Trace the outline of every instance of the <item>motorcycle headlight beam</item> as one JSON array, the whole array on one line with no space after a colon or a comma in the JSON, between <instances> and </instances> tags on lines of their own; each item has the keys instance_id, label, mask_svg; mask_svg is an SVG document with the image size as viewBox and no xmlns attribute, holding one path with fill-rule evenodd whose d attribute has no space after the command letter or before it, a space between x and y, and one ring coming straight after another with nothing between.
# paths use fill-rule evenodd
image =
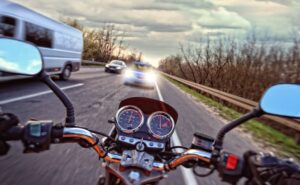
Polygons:
<instances>
[{"instance_id":1,"label":"motorcycle headlight beam","mask_svg":"<svg viewBox=\"0 0 300 185\"><path fill-rule=\"evenodd\" d=\"M156 74L152 72L151 73L147 73L145 76L145 80L149 82L154 82L156 79Z\"/></svg>"},{"instance_id":2,"label":"motorcycle headlight beam","mask_svg":"<svg viewBox=\"0 0 300 185\"><path fill-rule=\"evenodd\" d=\"M129 69L125 71L125 77L128 78L133 77L133 71Z\"/></svg>"}]
</instances>

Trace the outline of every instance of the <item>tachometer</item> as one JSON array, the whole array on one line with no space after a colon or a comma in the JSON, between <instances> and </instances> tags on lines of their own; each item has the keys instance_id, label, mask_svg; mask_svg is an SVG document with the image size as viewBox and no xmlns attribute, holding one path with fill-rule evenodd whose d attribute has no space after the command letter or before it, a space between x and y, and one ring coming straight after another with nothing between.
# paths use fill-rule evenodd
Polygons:
<instances>
[{"instance_id":1,"label":"tachometer","mask_svg":"<svg viewBox=\"0 0 300 185\"><path fill-rule=\"evenodd\" d=\"M144 119L142 111L137 107L133 106L125 106L120 109L119 110L116 115L117 122L116 126L122 131L125 133L133 133L139 130L139 128L143 125Z\"/></svg>"},{"instance_id":2,"label":"tachometer","mask_svg":"<svg viewBox=\"0 0 300 185\"><path fill-rule=\"evenodd\" d=\"M173 118L168 114L164 112L161 111L151 114L148 120L147 124L149 131L152 135L154 137L158 139L163 139L169 137L173 133L175 126L175 124Z\"/></svg>"}]
</instances>

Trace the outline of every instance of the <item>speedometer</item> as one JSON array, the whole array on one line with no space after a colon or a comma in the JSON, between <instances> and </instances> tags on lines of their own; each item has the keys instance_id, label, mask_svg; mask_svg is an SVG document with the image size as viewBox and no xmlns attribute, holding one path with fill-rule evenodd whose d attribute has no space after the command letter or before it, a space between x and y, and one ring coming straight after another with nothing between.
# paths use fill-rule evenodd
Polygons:
<instances>
[{"instance_id":1,"label":"speedometer","mask_svg":"<svg viewBox=\"0 0 300 185\"><path fill-rule=\"evenodd\" d=\"M150 116L147 123L148 129L152 136L158 139L163 139L169 137L173 133L175 126L175 124L173 118L168 114L166 112L158 111L159 112L155 112L152 114Z\"/></svg>"},{"instance_id":2,"label":"speedometer","mask_svg":"<svg viewBox=\"0 0 300 185\"><path fill-rule=\"evenodd\" d=\"M122 131L125 133L133 133L139 130L139 128L143 125L144 119L142 111L137 107L133 106L125 106L120 109L119 110L116 115L117 121L117 127Z\"/></svg>"}]
</instances>

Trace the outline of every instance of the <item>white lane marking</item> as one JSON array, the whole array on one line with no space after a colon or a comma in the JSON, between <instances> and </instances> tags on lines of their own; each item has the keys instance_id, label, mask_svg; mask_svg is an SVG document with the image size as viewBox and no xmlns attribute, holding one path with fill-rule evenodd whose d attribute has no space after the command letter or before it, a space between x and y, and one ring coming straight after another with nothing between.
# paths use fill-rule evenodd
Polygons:
<instances>
[{"instance_id":1,"label":"white lane marking","mask_svg":"<svg viewBox=\"0 0 300 185\"><path fill-rule=\"evenodd\" d=\"M197 182L195 177L192 171L192 170L185 168L181 166L180 168L183 175L184 181L186 185L197 185ZM174 145L177 146L182 146L181 142L176 131L176 129L173 134L171 139ZM156 82L155 84L157 93L160 101L164 101L163 97L162 96L161 92ZM182 152L182 149L176 149L177 152Z\"/></svg>"},{"instance_id":2,"label":"white lane marking","mask_svg":"<svg viewBox=\"0 0 300 185\"><path fill-rule=\"evenodd\" d=\"M155 82L156 90L158 94L159 98L160 101L164 101L163 97L162 96L159 88L158 87L157 82Z\"/></svg>"},{"instance_id":3,"label":"white lane marking","mask_svg":"<svg viewBox=\"0 0 300 185\"><path fill-rule=\"evenodd\" d=\"M32 94L18 97L0 101L0 105L2 105L18 101L21 101L22 100L31 98L43 95L53 93L52 90L47 90L49 91L45 91ZM61 90L65 90L85 85L83 83L79 83L79 84L72 85L60 88Z\"/></svg>"}]
</instances>

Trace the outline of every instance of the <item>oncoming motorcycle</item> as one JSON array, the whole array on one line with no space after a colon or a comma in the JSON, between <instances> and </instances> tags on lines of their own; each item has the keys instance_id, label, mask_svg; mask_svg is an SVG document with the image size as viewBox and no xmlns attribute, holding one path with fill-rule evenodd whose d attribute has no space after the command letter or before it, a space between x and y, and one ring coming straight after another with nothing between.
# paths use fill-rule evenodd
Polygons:
<instances>
[{"instance_id":1,"label":"oncoming motorcycle","mask_svg":"<svg viewBox=\"0 0 300 185\"><path fill-rule=\"evenodd\" d=\"M220 130L215 138L196 132L190 147L179 146L173 146L170 139L175 129L178 115L175 109L166 103L157 100L141 97L128 98L120 102L118 111L113 119L108 121L115 124L108 134L78 126L75 120L73 105L69 99L51 79L43 69L43 62L39 50L31 44L5 38L0 38L0 71L37 77L47 85L62 102L66 108L65 125L55 124L51 121L38 120L34 121L29 121L24 125L19 124L17 117L12 114L2 114L0 121L0 152L3 156L8 152L9 146L5 141L22 140L26 153L47 151L51 144L77 143L84 148L93 148L96 153L103 161L105 174L98 179L98 185L157 185L162 179L167 177L168 172L174 170L179 166L183 166L187 168L193 168L196 176L204 177L217 170L223 181L235 184L243 177L248 179L246 183L255 185L283 183L287 179L298 179L294 176L300 172L299 167L289 160L281 160L271 155L248 152L242 158L223 150L223 141L226 134L233 129L251 119L267 114L286 117L300 118L300 86L293 84L280 84L270 87L263 96L258 107L252 111L226 125ZM209 168L208 174L200 174L195 167ZM176 152L175 148L181 148L184 152ZM101 140L99 136L105 136Z\"/></svg>"}]
</instances>

